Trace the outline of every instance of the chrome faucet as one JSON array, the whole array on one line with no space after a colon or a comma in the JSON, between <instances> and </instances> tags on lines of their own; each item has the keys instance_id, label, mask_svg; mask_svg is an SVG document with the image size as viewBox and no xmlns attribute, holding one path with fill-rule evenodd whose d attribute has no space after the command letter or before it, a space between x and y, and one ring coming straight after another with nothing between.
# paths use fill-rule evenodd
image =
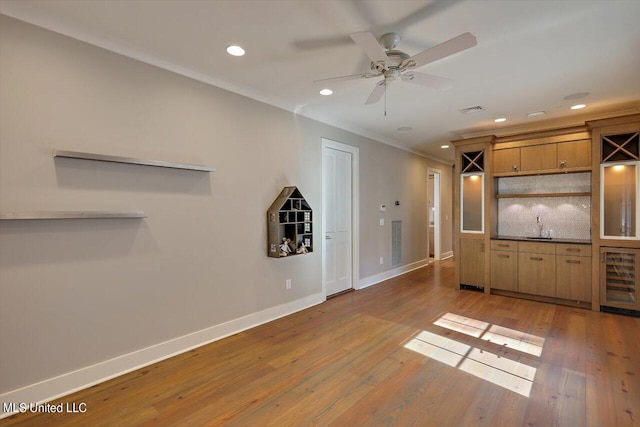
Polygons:
<instances>
[{"instance_id":1,"label":"chrome faucet","mask_svg":"<svg viewBox=\"0 0 640 427\"><path fill-rule=\"evenodd\" d=\"M543 224L540 220L540 216L538 215L536 216L536 220L538 227L539 233L538 237L542 238L543 236Z\"/></svg>"}]
</instances>

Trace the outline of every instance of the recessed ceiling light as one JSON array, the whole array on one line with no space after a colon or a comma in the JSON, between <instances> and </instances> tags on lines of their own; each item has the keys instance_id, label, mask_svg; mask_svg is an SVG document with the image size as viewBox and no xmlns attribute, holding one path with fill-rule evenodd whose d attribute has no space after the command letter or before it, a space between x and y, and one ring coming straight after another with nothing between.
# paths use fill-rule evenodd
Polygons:
<instances>
[{"instance_id":1,"label":"recessed ceiling light","mask_svg":"<svg viewBox=\"0 0 640 427\"><path fill-rule=\"evenodd\" d=\"M413 127L407 126L404 126L397 128L397 131L403 132L410 131L414 128Z\"/></svg>"},{"instance_id":2,"label":"recessed ceiling light","mask_svg":"<svg viewBox=\"0 0 640 427\"><path fill-rule=\"evenodd\" d=\"M328 96L333 94L333 91L330 89L326 88L321 90L320 91L319 93L324 96Z\"/></svg>"},{"instance_id":3,"label":"recessed ceiling light","mask_svg":"<svg viewBox=\"0 0 640 427\"><path fill-rule=\"evenodd\" d=\"M444 149L448 148L451 146L447 144L443 145L441 145L441 148Z\"/></svg>"},{"instance_id":4,"label":"recessed ceiling light","mask_svg":"<svg viewBox=\"0 0 640 427\"><path fill-rule=\"evenodd\" d=\"M527 117L532 117L545 115L547 113L544 111L537 111L533 112L526 114Z\"/></svg>"},{"instance_id":5,"label":"recessed ceiling light","mask_svg":"<svg viewBox=\"0 0 640 427\"><path fill-rule=\"evenodd\" d=\"M580 93L576 93L568 95L564 97L564 100L573 100L583 98L589 95L589 92L578 92Z\"/></svg>"},{"instance_id":6,"label":"recessed ceiling light","mask_svg":"<svg viewBox=\"0 0 640 427\"><path fill-rule=\"evenodd\" d=\"M507 119L504 117L499 117L494 120L494 122L498 123L505 122Z\"/></svg>"},{"instance_id":7,"label":"recessed ceiling light","mask_svg":"<svg viewBox=\"0 0 640 427\"><path fill-rule=\"evenodd\" d=\"M574 105L570 108L573 110L576 110L581 109L586 107L586 105L584 104L576 104L578 105Z\"/></svg>"},{"instance_id":8,"label":"recessed ceiling light","mask_svg":"<svg viewBox=\"0 0 640 427\"><path fill-rule=\"evenodd\" d=\"M245 50L241 47L236 45L231 45L226 48L227 53L233 56L242 56L245 54Z\"/></svg>"}]
</instances>

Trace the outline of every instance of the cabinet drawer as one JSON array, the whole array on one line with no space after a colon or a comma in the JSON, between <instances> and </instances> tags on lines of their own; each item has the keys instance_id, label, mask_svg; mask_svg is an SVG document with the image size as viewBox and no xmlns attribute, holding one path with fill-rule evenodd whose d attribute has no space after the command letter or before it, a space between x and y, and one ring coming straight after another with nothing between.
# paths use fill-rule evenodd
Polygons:
<instances>
[{"instance_id":1,"label":"cabinet drawer","mask_svg":"<svg viewBox=\"0 0 640 427\"><path fill-rule=\"evenodd\" d=\"M519 252L527 253L546 254L551 254L556 255L556 244L550 243L526 242L518 242L518 248Z\"/></svg>"},{"instance_id":2,"label":"cabinet drawer","mask_svg":"<svg viewBox=\"0 0 640 427\"><path fill-rule=\"evenodd\" d=\"M508 251L512 251L514 252L518 250L518 242L514 241L496 240L492 240L491 243L491 250Z\"/></svg>"},{"instance_id":3,"label":"cabinet drawer","mask_svg":"<svg viewBox=\"0 0 640 427\"><path fill-rule=\"evenodd\" d=\"M591 257L591 245L584 245L562 244L556 244L556 255L566 255L584 257Z\"/></svg>"}]
</instances>

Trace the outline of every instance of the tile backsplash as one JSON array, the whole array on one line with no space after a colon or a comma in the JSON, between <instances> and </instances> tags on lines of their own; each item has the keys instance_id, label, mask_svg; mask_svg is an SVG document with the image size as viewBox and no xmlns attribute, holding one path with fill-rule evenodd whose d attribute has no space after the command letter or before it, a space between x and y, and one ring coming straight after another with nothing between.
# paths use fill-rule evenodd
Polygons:
<instances>
[{"instance_id":1,"label":"tile backsplash","mask_svg":"<svg viewBox=\"0 0 640 427\"><path fill-rule=\"evenodd\" d=\"M538 197L514 198L498 198L498 237L515 236L525 237L538 236L539 229L535 219L538 215L543 226L543 235L548 234L555 238L578 239L589 240L591 235L591 196L548 197ZM590 173L580 173L576 174L548 175L498 178L498 194L533 194L556 193L589 192L591 188L590 183Z\"/></svg>"}]
</instances>

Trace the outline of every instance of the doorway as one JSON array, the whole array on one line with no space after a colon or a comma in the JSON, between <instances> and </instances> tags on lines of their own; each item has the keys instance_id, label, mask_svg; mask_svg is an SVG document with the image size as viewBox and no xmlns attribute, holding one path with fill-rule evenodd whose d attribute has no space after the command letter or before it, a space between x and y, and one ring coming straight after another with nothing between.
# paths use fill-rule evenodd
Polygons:
<instances>
[{"instance_id":1,"label":"doorway","mask_svg":"<svg viewBox=\"0 0 640 427\"><path fill-rule=\"evenodd\" d=\"M350 146L326 139L322 139L322 194L323 198L322 219L323 248L322 253L322 275L323 289L325 296L329 296L356 288L357 281L358 239L358 148Z\"/></svg>"},{"instance_id":2,"label":"doorway","mask_svg":"<svg viewBox=\"0 0 640 427\"><path fill-rule=\"evenodd\" d=\"M440 220L440 206L441 202L440 197L440 185L441 171L437 169L428 168L427 192L428 210L428 251L429 259L437 261L441 259L440 236L441 227Z\"/></svg>"}]
</instances>

